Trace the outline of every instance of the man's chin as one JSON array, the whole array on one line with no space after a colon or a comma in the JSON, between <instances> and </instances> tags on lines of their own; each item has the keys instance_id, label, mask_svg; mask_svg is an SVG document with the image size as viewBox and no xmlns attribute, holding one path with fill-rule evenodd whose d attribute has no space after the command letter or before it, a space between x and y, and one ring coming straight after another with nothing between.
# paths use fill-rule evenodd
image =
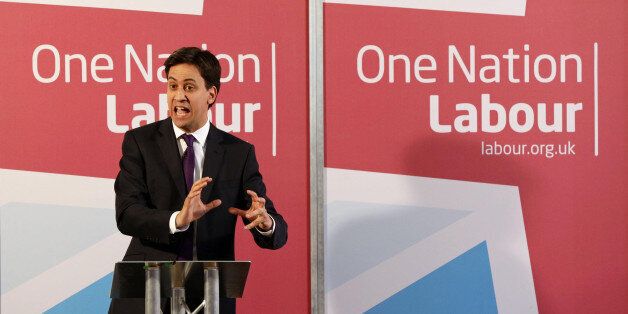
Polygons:
<instances>
[{"instance_id":1,"label":"man's chin","mask_svg":"<svg viewBox=\"0 0 628 314\"><path fill-rule=\"evenodd\" d=\"M177 119L179 118L172 117L172 119L175 125L179 128L187 132L190 127L190 125L189 121L185 120Z\"/></svg>"}]
</instances>

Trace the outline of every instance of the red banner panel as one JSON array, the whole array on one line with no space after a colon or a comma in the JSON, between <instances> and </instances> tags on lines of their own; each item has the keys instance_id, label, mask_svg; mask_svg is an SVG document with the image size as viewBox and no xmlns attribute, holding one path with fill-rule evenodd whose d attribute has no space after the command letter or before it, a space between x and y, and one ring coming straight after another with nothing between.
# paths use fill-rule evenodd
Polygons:
<instances>
[{"instance_id":1,"label":"red banner panel","mask_svg":"<svg viewBox=\"0 0 628 314\"><path fill-rule=\"evenodd\" d=\"M174 5L161 1L148 5L129 3L127 8L74 7L66 5L0 4L3 43L2 55L6 69L2 74L3 112L0 116L1 147L0 167L6 169L115 179L121 154L121 143L125 131L167 117L166 90L163 63L170 53L181 46L195 46L212 51L220 60L222 67L222 85L210 119L218 127L255 145L257 156L270 196L290 226L289 242L283 249L273 252L260 250L253 242L248 231L237 231L236 258L253 261L244 296L237 308L244 313L305 312L309 310L308 207L308 122L307 41L307 2L262 2L245 0L225 3L213 1L184 1ZM114 224L114 214L112 210L109 223ZM113 204L100 204L105 208L112 208Z\"/></svg>"},{"instance_id":2,"label":"red banner panel","mask_svg":"<svg viewBox=\"0 0 628 314\"><path fill-rule=\"evenodd\" d=\"M517 186L519 192L539 313L619 313L628 309L628 233L628 199L624 190L628 179L628 147L626 89L625 3L621 1L606 2L602 5L585 2L561 1L527 1L524 16L457 12L340 4L325 4L325 79L326 167Z\"/></svg>"}]
</instances>

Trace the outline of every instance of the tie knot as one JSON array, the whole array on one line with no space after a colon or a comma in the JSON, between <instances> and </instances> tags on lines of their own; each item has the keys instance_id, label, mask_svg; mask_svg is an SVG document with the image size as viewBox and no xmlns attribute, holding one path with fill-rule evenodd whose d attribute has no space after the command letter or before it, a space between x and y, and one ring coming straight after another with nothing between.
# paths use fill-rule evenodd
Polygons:
<instances>
[{"instance_id":1,"label":"tie knot","mask_svg":"<svg viewBox=\"0 0 628 314\"><path fill-rule=\"evenodd\" d=\"M193 144L195 140L194 136L190 134L183 134L182 137L186 143L187 146L191 148L193 147Z\"/></svg>"}]
</instances>

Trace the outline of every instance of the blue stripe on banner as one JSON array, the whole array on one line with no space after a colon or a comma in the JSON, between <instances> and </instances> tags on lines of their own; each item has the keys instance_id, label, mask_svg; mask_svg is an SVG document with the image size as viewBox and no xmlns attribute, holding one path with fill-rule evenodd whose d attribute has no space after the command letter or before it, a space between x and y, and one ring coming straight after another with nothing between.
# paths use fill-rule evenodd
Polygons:
<instances>
[{"instance_id":1,"label":"blue stripe on banner","mask_svg":"<svg viewBox=\"0 0 628 314\"><path fill-rule=\"evenodd\" d=\"M480 313L484 314L491 313L497 313L497 309L491 271L486 242L485 241L466 252L400 291L390 297L369 310L365 313Z\"/></svg>"},{"instance_id":2,"label":"blue stripe on banner","mask_svg":"<svg viewBox=\"0 0 628 314\"><path fill-rule=\"evenodd\" d=\"M44 312L46 314L51 314L96 313L107 313L110 302L110 291L113 277L113 273L110 273L103 277L50 309Z\"/></svg>"}]
</instances>

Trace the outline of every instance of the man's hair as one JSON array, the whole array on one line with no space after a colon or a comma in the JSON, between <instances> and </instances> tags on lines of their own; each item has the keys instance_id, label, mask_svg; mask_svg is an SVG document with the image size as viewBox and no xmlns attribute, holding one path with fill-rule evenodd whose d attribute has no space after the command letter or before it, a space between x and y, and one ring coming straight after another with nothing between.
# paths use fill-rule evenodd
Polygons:
<instances>
[{"instance_id":1,"label":"man's hair","mask_svg":"<svg viewBox=\"0 0 628 314\"><path fill-rule=\"evenodd\" d=\"M206 89L208 89L212 86L215 86L218 93L220 87L221 67L218 60L211 52L194 47L182 47L173 52L164 62L166 76L168 76L171 67L180 64L192 64L198 69L205 82Z\"/></svg>"}]
</instances>

